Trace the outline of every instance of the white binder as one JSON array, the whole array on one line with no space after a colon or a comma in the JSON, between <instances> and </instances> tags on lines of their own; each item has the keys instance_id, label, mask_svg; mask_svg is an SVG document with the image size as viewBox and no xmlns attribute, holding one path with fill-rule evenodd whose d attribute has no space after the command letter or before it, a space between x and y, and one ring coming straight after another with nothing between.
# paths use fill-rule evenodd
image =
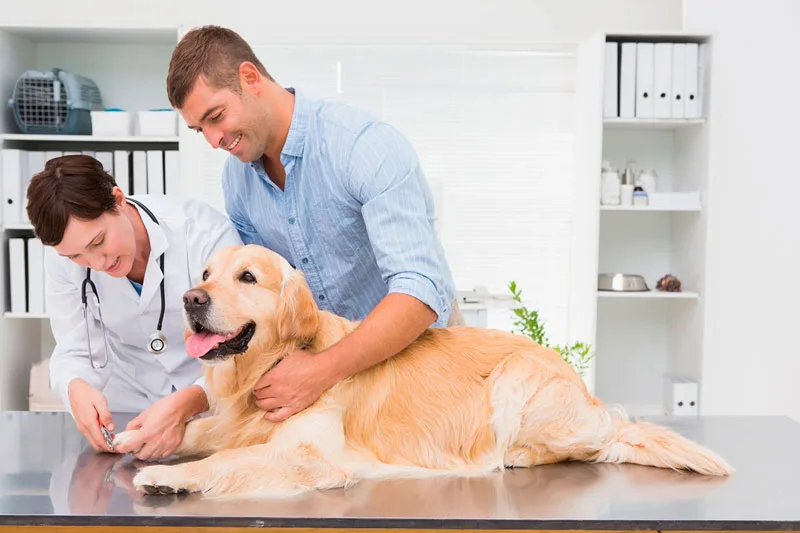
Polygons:
<instances>
[{"instance_id":1,"label":"white binder","mask_svg":"<svg viewBox=\"0 0 800 533\"><path fill-rule=\"evenodd\" d=\"M107 151L97 151L94 156L102 165L106 172L113 176L114 174L114 161L113 152Z\"/></svg>"},{"instance_id":2,"label":"white binder","mask_svg":"<svg viewBox=\"0 0 800 533\"><path fill-rule=\"evenodd\" d=\"M685 57L686 43L674 43L672 54L672 83L671 118L684 118L685 84Z\"/></svg>"},{"instance_id":3,"label":"white binder","mask_svg":"<svg viewBox=\"0 0 800 533\"><path fill-rule=\"evenodd\" d=\"M165 194L172 195L181 195L180 170L180 155L178 150L168 150L164 152Z\"/></svg>"},{"instance_id":4,"label":"white binder","mask_svg":"<svg viewBox=\"0 0 800 533\"><path fill-rule=\"evenodd\" d=\"M27 193L28 187L33 176L43 171L45 166L45 152L39 151L28 151L28 157L27 170L22 183L22 189L21 193L23 198L23 203L21 207L21 222L26 224L30 223L26 208L27 204Z\"/></svg>"},{"instance_id":5,"label":"white binder","mask_svg":"<svg viewBox=\"0 0 800 533\"><path fill-rule=\"evenodd\" d=\"M164 195L164 162L163 151L159 150L147 150L147 188L148 194Z\"/></svg>"},{"instance_id":6,"label":"white binder","mask_svg":"<svg viewBox=\"0 0 800 533\"><path fill-rule=\"evenodd\" d=\"M42 242L36 237L27 239L27 264L28 286L29 290L28 299L28 312L43 314L45 305L44 302L44 250Z\"/></svg>"},{"instance_id":7,"label":"white binder","mask_svg":"<svg viewBox=\"0 0 800 533\"><path fill-rule=\"evenodd\" d=\"M620 82L619 90L620 94L619 113L619 118L634 118L636 115L636 77L637 47L636 43L629 42L621 43L620 66Z\"/></svg>"},{"instance_id":8,"label":"white binder","mask_svg":"<svg viewBox=\"0 0 800 533\"><path fill-rule=\"evenodd\" d=\"M117 184L126 196L130 194L131 186L130 181L130 165L131 153L126 150L118 150L113 152L114 160L114 177Z\"/></svg>"},{"instance_id":9,"label":"white binder","mask_svg":"<svg viewBox=\"0 0 800 533\"><path fill-rule=\"evenodd\" d=\"M16 313L27 313L27 296L25 244L26 238L10 238L8 242L9 268L9 273L11 304L11 312Z\"/></svg>"},{"instance_id":10,"label":"white binder","mask_svg":"<svg viewBox=\"0 0 800 533\"><path fill-rule=\"evenodd\" d=\"M28 159L26 151L18 149L3 149L2 154L2 180L3 202L3 222L4 226L17 225L22 222L22 210L24 207L23 178L27 173L27 167Z\"/></svg>"},{"instance_id":11,"label":"white binder","mask_svg":"<svg viewBox=\"0 0 800 533\"><path fill-rule=\"evenodd\" d=\"M140 150L134 150L132 159L133 161L132 186L133 184L131 194L137 195L148 194L147 157L146 151Z\"/></svg>"},{"instance_id":12,"label":"white binder","mask_svg":"<svg viewBox=\"0 0 800 533\"><path fill-rule=\"evenodd\" d=\"M618 89L619 85L618 66L619 59L618 55L619 43L613 42L605 42L605 61L604 84L604 117L609 118L614 118L618 117L619 113L618 109L619 93Z\"/></svg>"},{"instance_id":13,"label":"white binder","mask_svg":"<svg viewBox=\"0 0 800 533\"><path fill-rule=\"evenodd\" d=\"M647 42L637 43L636 62L636 118L653 118L655 113L654 82L654 43Z\"/></svg>"},{"instance_id":14,"label":"white binder","mask_svg":"<svg viewBox=\"0 0 800 533\"><path fill-rule=\"evenodd\" d=\"M672 84L671 80L672 62L672 43L663 43L659 42L654 44L654 118L671 118L671 106Z\"/></svg>"},{"instance_id":15,"label":"white binder","mask_svg":"<svg viewBox=\"0 0 800 533\"><path fill-rule=\"evenodd\" d=\"M685 118L696 118L700 117L699 95L699 45L696 43L687 43L685 50L685 78L684 76L685 87L684 114Z\"/></svg>"}]
</instances>

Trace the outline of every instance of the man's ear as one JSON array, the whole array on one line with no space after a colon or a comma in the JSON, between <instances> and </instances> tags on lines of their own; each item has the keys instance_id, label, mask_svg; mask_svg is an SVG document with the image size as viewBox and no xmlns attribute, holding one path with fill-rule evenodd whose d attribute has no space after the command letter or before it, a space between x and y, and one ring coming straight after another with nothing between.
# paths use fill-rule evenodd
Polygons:
<instances>
[{"instance_id":1,"label":"man's ear","mask_svg":"<svg viewBox=\"0 0 800 533\"><path fill-rule=\"evenodd\" d=\"M283 341L289 341L293 340L308 341L314 337L319 326L318 308L311 292L306 283L302 272L289 267L284 270L284 277L282 283L281 296L277 316L277 331L279 339Z\"/></svg>"}]
</instances>

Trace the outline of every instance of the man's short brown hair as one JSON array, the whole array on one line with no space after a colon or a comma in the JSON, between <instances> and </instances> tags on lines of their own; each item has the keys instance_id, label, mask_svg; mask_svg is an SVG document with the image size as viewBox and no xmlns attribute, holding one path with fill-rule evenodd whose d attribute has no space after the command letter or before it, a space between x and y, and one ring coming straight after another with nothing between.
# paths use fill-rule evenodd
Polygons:
<instances>
[{"instance_id":1,"label":"man's short brown hair","mask_svg":"<svg viewBox=\"0 0 800 533\"><path fill-rule=\"evenodd\" d=\"M54 158L46 162L44 170L33 176L27 190L27 212L35 234L45 245L54 246L61 242L70 217L85 220L94 220L106 212L116 212L116 200L113 194L113 188L117 185L113 177L104 170L102 165L96 158L86 155L71 155Z\"/></svg>"},{"instance_id":2,"label":"man's short brown hair","mask_svg":"<svg viewBox=\"0 0 800 533\"><path fill-rule=\"evenodd\" d=\"M235 31L217 26L209 25L191 30L183 37L174 50L170 62L167 77L167 91L170 104L177 109L182 108L188 95L201 75L213 89L228 89L241 95L241 87L239 81L239 67L244 62L252 62L262 74L269 79L273 79L245 40Z\"/></svg>"}]
</instances>

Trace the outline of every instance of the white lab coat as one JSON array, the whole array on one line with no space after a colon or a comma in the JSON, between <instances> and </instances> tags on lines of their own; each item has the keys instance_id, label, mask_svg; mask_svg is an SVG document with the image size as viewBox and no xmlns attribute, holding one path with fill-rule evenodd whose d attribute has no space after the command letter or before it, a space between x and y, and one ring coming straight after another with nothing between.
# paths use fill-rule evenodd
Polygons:
<instances>
[{"instance_id":1,"label":"white lab coat","mask_svg":"<svg viewBox=\"0 0 800 533\"><path fill-rule=\"evenodd\" d=\"M111 412L139 413L159 399L195 383L204 386L200 361L186 355L184 339L185 326L182 315L183 293L201 281L202 273L211 254L221 248L242 243L238 233L227 217L207 204L196 201L160 196L136 195L132 197L148 207L158 219L158 225L136 205L150 238L151 250L140 297L127 278L117 278L92 270L91 277L96 286L110 351L108 364L103 368L91 369L81 298L81 287L87 269L59 255L49 246L45 252L45 288L46 308L56 343L50 362L51 387L60 396L67 410L71 412L67 391L70 381L79 377L105 394ZM160 309L160 284L162 277L158 257L165 251L165 311L162 330L167 339L167 349L160 355L151 354L146 348L148 337L156 331ZM104 361L104 344L98 318L90 316L90 331L93 356L96 363ZM92 293L87 285L87 296Z\"/></svg>"}]
</instances>

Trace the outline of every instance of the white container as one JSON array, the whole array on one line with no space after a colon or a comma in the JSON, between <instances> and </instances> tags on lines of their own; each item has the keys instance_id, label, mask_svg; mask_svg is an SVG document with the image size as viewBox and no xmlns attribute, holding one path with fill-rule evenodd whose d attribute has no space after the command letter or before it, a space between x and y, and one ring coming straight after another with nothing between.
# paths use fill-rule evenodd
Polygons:
<instances>
[{"instance_id":1,"label":"white container","mask_svg":"<svg viewBox=\"0 0 800 533\"><path fill-rule=\"evenodd\" d=\"M169 137L177 135L177 112L173 110L148 110L138 112L138 135L148 137Z\"/></svg>"},{"instance_id":2,"label":"white container","mask_svg":"<svg viewBox=\"0 0 800 533\"><path fill-rule=\"evenodd\" d=\"M621 182L618 172L611 168L610 163L604 159L601 174L601 205L620 205L620 192Z\"/></svg>"},{"instance_id":3,"label":"white container","mask_svg":"<svg viewBox=\"0 0 800 533\"><path fill-rule=\"evenodd\" d=\"M620 204L625 206L629 206L633 205L633 200L634 184L622 184L621 187L620 200Z\"/></svg>"},{"instance_id":4,"label":"white container","mask_svg":"<svg viewBox=\"0 0 800 533\"><path fill-rule=\"evenodd\" d=\"M92 131L92 136L117 137L128 137L133 135L133 125L132 114L126 111L91 111Z\"/></svg>"}]
</instances>

